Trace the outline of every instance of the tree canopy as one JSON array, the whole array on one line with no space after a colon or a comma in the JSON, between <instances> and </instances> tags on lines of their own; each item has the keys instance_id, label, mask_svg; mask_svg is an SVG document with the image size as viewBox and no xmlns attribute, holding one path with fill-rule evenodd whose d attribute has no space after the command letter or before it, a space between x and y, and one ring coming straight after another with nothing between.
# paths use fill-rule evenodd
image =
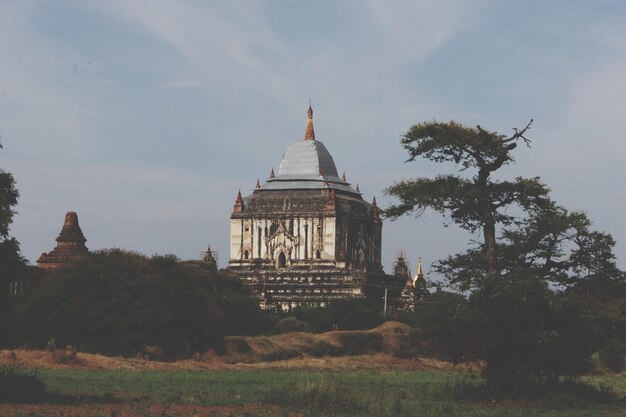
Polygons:
<instances>
[{"instance_id":1,"label":"tree canopy","mask_svg":"<svg viewBox=\"0 0 626 417\"><path fill-rule=\"evenodd\" d=\"M20 307L21 331L16 342L44 347L49 340L54 340L58 346L74 345L83 350L111 354L131 354L142 351L148 347L158 347L166 355L185 355L210 349L221 349L222 337L229 334L253 334L263 330L263 316L257 304L239 281L225 274L213 271L211 265L201 262L181 262L173 255L148 257L135 253L112 249L91 253L86 258L67 265L42 277L30 290Z\"/></svg>"},{"instance_id":2,"label":"tree canopy","mask_svg":"<svg viewBox=\"0 0 626 417\"><path fill-rule=\"evenodd\" d=\"M26 272L26 260L21 256L19 242L14 238L10 236L10 226L12 223L15 212L14 208L17 204L19 195L13 175L0 168L0 335L9 335L12 319L11 310L13 302L10 297L11 283L16 283L24 280L24 275ZM3 147L0 143L0 149Z\"/></svg>"},{"instance_id":3,"label":"tree canopy","mask_svg":"<svg viewBox=\"0 0 626 417\"><path fill-rule=\"evenodd\" d=\"M422 178L397 182L387 189L386 193L399 199L400 203L385 209L386 217L395 218L411 212L421 214L427 207L448 215L457 225L471 232L482 230L484 239L486 262L491 273L497 273L496 254L496 224L509 225L517 221L516 217L505 209L512 205L516 205L526 210L541 208L551 204L548 197L549 189L536 178L517 178L513 181L494 180L490 175L504 165L514 161L511 153L517 146L520 140L528 144L529 140L524 136L533 120L526 127L507 137L480 127L470 128L457 123L425 122L414 126L402 137L402 144L409 154L409 162L420 156L435 162L452 162L458 166L460 171L475 170L475 174L470 179L460 175L441 175L434 178Z\"/></svg>"},{"instance_id":4,"label":"tree canopy","mask_svg":"<svg viewBox=\"0 0 626 417\"><path fill-rule=\"evenodd\" d=\"M14 178L12 174L0 168L0 284L3 288L0 292L0 298L8 291L7 285L10 280L23 270L25 261L20 254L19 244L17 240L9 236L10 228L15 212L14 208L18 203L19 193L16 187ZM0 143L0 150L2 145Z\"/></svg>"},{"instance_id":5,"label":"tree canopy","mask_svg":"<svg viewBox=\"0 0 626 417\"><path fill-rule=\"evenodd\" d=\"M583 212L569 211L551 200L548 188L537 177L520 178L510 181L494 179L494 173L514 160L512 152L520 142L531 144L526 135L533 120L522 129L515 129L510 137L478 127L472 128L455 123L425 122L411 127L401 141L409 155L408 163L420 156L435 162L454 163L458 173L396 182L385 191L400 201L385 210L387 217L394 219L409 213L421 214L428 208L449 216L453 222L470 232L481 231L484 239L465 252L434 262L434 270L446 278L448 287L460 291L461 297L439 297L428 303L436 308L425 314L426 304L416 309L423 314L418 321L446 354L456 360L478 359L486 361L485 373L489 385L496 389L512 390L534 381L554 380L563 375L575 375L590 368L592 353L609 349L623 356L626 346L625 336L626 316L609 305L624 306L626 290L625 274L617 268L613 251L614 239L608 234L592 230L590 221ZM427 317L445 325L432 327Z\"/></svg>"}]
</instances>

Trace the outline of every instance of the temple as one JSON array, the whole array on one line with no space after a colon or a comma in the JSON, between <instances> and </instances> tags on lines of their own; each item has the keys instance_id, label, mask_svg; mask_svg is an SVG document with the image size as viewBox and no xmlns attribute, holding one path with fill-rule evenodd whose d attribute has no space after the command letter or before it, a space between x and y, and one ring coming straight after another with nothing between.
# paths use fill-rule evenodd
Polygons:
<instances>
[{"instance_id":1,"label":"temple","mask_svg":"<svg viewBox=\"0 0 626 417\"><path fill-rule=\"evenodd\" d=\"M49 253L42 253L37 262L37 266L44 269L51 269L60 267L69 262L85 257L88 253L88 249L85 245L86 240L79 225L77 214L74 212L68 212L65 217L65 221L61 231L56 240L58 245Z\"/></svg>"},{"instance_id":2,"label":"temple","mask_svg":"<svg viewBox=\"0 0 626 417\"><path fill-rule=\"evenodd\" d=\"M407 311L414 311L416 303L424 299L429 294L422 270L421 257L418 258L418 266L414 279L411 275L410 268L406 260L405 254L401 251L397 257L394 266L394 275L399 278L402 278L405 282L405 284L398 301L397 308Z\"/></svg>"},{"instance_id":3,"label":"temple","mask_svg":"<svg viewBox=\"0 0 626 417\"><path fill-rule=\"evenodd\" d=\"M382 223L375 198L371 203L364 200L358 186L354 189L343 174L340 178L333 159L323 142L316 140L313 124L313 109L309 106L304 140L293 141L284 154L277 174L273 169L267 181L262 184L258 181L251 195L244 197L238 192L231 217L229 269L237 274L259 299L262 307L285 312L300 306L311 307L324 306L335 300L366 297L381 300L386 288L390 297L398 299L406 280L385 274L381 262Z\"/></svg>"}]
</instances>

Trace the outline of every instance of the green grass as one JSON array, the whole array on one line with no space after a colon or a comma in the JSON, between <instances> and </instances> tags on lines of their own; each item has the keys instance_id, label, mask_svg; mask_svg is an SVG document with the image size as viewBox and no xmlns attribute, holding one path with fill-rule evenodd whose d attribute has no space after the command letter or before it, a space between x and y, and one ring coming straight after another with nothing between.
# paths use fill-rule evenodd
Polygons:
<instances>
[{"instance_id":1,"label":"green grass","mask_svg":"<svg viewBox=\"0 0 626 417\"><path fill-rule=\"evenodd\" d=\"M170 404L187 404L207 406L240 406L253 403L279 407L287 412L297 410L309 415L337 416L342 415L377 416L471 416L475 417L516 416L574 417L591 416L624 416L623 390L626 385L626 375L592 377L590 383L613 387L615 392L622 393L622 397L605 403L598 403L564 394L554 395L535 402L503 402L493 403L489 400L472 398L466 391L479 391L483 381L474 375L458 372L414 372L406 371L380 372L371 371L321 372L294 370L184 371L108 371L42 370L37 373L48 388L65 397L72 396L95 398L108 398L112 395L116 399L124 401L156 402Z\"/></svg>"}]
</instances>

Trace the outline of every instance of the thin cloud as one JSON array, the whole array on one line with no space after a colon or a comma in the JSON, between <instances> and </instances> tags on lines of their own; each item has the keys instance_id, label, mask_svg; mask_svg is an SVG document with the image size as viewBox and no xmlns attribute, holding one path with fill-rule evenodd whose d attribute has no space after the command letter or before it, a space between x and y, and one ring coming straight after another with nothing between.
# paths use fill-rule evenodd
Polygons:
<instances>
[{"instance_id":1,"label":"thin cloud","mask_svg":"<svg viewBox=\"0 0 626 417\"><path fill-rule=\"evenodd\" d=\"M170 81L157 84L157 87L167 89L190 88L205 88L207 87L206 83L198 81L180 80L176 80L174 81Z\"/></svg>"}]
</instances>

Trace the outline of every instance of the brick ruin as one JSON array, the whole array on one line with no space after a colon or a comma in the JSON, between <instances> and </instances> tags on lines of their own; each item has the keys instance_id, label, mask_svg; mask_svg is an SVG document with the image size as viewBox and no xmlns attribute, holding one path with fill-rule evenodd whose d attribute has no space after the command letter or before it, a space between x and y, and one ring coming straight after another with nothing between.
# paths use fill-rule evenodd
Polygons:
<instances>
[{"instance_id":1,"label":"brick ruin","mask_svg":"<svg viewBox=\"0 0 626 417\"><path fill-rule=\"evenodd\" d=\"M60 233L56 239L57 245L51 252L42 254L37 261L37 266L43 269L52 269L60 267L69 262L85 257L89 249L85 246L86 240L80 227L77 214L74 212L67 212L64 223Z\"/></svg>"}]
</instances>

